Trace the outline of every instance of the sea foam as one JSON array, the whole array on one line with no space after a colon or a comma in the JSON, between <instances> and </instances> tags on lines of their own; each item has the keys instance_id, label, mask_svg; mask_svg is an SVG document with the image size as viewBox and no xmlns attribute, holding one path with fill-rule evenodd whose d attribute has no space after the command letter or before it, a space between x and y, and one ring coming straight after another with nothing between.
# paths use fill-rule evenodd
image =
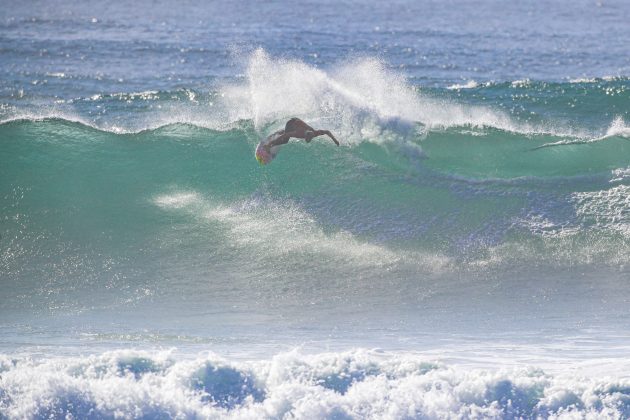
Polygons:
<instances>
[{"instance_id":1,"label":"sea foam","mask_svg":"<svg viewBox=\"0 0 630 420\"><path fill-rule=\"evenodd\" d=\"M216 223L224 228L225 240L236 249L248 250L253 257L252 264L260 266L281 264L283 260L291 260L293 256L300 255L318 261L322 258L342 264L350 264L354 267L387 267L404 262L413 262L432 272L439 272L450 266L451 262L447 257L437 254L406 253L399 250L392 250L382 245L359 239L351 233L343 230L325 231L314 218L297 203L287 200L278 201L266 197L262 194L256 194L249 198L230 205L217 202L194 191L181 191L157 196L152 201L158 206L166 210L184 212L202 223Z\"/></svg>"},{"instance_id":2,"label":"sea foam","mask_svg":"<svg viewBox=\"0 0 630 420\"><path fill-rule=\"evenodd\" d=\"M308 419L353 418L414 418L431 419L454 418L496 419L505 418L621 418L630 415L630 381L613 377L587 378L568 375L554 376L534 367L490 370L443 365L413 354L394 353L357 349L338 353L306 354L294 351L255 361L230 361L211 353L189 359L178 357L172 352L114 351L92 356L40 359L0 356L0 414L12 418L155 418L159 417L261 419L285 418Z\"/></svg>"},{"instance_id":3,"label":"sea foam","mask_svg":"<svg viewBox=\"0 0 630 420\"><path fill-rule=\"evenodd\" d=\"M308 65L302 61L274 58L259 48L247 59L246 83L226 86L224 92L228 108L232 111L230 119L252 119L256 127L262 127L292 115L300 116L316 124L325 125L352 142L360 142L363 127L376 123L382 125L394 120L401 120L413 124L420 124L430 129L439 129L464 126L491 127L513 132L541 134L555 132L549 127L537 127L515 121L506 113L483 106L466 105L443 99L436 99L411 86L404 76L388 68L382 61L372 58L361 58L342 62L332 70L326 71Z\"/></svg>"}]
</instances>

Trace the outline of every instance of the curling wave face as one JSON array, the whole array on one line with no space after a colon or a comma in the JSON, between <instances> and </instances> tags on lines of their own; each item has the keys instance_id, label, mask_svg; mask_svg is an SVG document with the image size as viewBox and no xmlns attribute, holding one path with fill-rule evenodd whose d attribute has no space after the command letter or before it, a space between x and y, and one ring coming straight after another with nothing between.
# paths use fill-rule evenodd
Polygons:
<instances>
[{"instance_id":1,"label":"curling wave face","mask_svg":"<svg viewBox=\"0 0 630 420\"><path fill-rule=\"evenodd\" d=\"M81 255L104 254L119 262L119 249L143 249L144 273L160 259L162 247L169 248L169 224L174 222L203 233L210 241L180 237L197 254L212 248L212 258L224 258L225 249L231 249L234 268L252 264L264 277L278 275L305 277L319 266L354 278L392 271L401 279L436 273L460 273L532 266L563 267L601 266L624 274L627 269L630 230L628 114L627 79L619 78L557 84L528 82L468 86L447 90L416 88L376 59L349 60L329 73L298 61L275 59L259 48L248 57L243 80L226 82L216 90L204 93L187 90L103 95L62 100L50 107L24 100L4 107L0 133L2 140L2 193L5 208L3 267L13 284L41 271L58 280L67 277L69 268L61 268L62 275L49 274L47 256L82 251ZM345 146L338 150L323 142L287 145L270 168L259 168L251 154L259 138L281 127L290 115L333 130ZM589 116L594 102L618 116L589 125L575 123L583 113ZM576 106L575 119L555 120L542 110L567 102ZM502 103L517 92L523 110L508 111L505 105L490 106L478 98L489 95ZM103 276L92 266L94 283Z\"/></svg>"},{"instance_id":2,"label":"curling wave face","mask_svg":"<svg viewBox=\"0 0 630 420\"><path fill-rule=\"evenodd\" d=\"M3 264L13 281L46 268L35 256L53 255L53 244L40 239L60 237L67 248L83 247L101 235L107 255L117 247L146 250L148 262L157 257L157 248L145 244L165 234L170 220L204 230L217 254L226 247L236 250L236 261L254 261L270 276L280 267L269 268L271 255L279 256L287 267L299 266L298 274L324 264L334 270L355 266L395 267L406 272L455 272L499 266L526 267L533 263L576 268L585 262L625 272L629 245L628 163L630 156L627 78L551 83L524 81L440 89L417 88L378 60L366 58L347 60L328 72L295 60L275 59L259 48L246 58L244 78L222 82L213 90L201 93L188 89L127 93L60 99L49 105L23 96L2 107L2 191L5 210ZM316 126L332 129L345 146L335 150L323 142L287 145L270 168L258 168L251 154L260 138L280 128L289 116L299 116ZM170 199L192 196L192 202L169 206ZM607 116L597 118L592 107L601 107ZM130 228L142 235L127 235ZM568 118L554 118L558 114L572 115Z\"/></svg>"},{"instance_id":3,"label":"curling wave face","mask_svg":"<svg viewBox=\"0 0 630 420\"><path fill-rule=\"evenodd\" d=\"M238 288L250 289L263 308L278 301L278 288L293 296L290 305L327 304L341 296L375 304L414 304L440 294L456 283L475 281L478 296L500 287L528 288L560 273L589 274L590 280L569 287L588 288L603 273L620 288L627 274L630 251L630 214L628 165L630 145L624 136L614 135L600 141L539 148L557 138L541 134L532 136L490 128L457 127L415 135L397 124L383 123L378 143L367 139L338 148L324 142L287 144L272 165L261 168L251 156L259 135L252 121L241 121L225 132L187 124L173 124L136 133L118 134L62 119L12 121L0 125L2 148L3 245L1 258L7 299L0 302L5 313L31 308L37 312L83 311L168 299L178 276L186 277L184 294L201 306L207 297L197 291L203 278L223 278ZM220 281L208 287L208 293L228 293ZM621 291L613 300L621 304L626 297ZM520 278L527 278L528 287L518 283Z\"/></svg>"}]
</instances>

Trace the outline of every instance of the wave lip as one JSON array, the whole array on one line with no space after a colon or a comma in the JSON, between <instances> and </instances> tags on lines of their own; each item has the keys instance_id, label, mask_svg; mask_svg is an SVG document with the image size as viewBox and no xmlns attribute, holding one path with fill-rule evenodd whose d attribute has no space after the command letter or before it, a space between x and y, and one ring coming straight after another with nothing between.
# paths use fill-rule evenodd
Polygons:
<instances>
[{"instance_id":1,"label":"wave lip","mask_svg":"<svg viewBox=\"0 0 630 420\"><path fill-rule=\"evenodd\" d=\"M615 118L607 129L605 134L601 136L592 138L582 138L566 140L560 140L556 142L546 143L533 149L535 150L547 147L570 145L586 144L593 143L615 137L630 138L630 128L625 123L622 117L618 116Z\"/></svg>"},{"instance_id":2,"label":"wave lip","mask_svg":"<svg viewBox=\"0 0 630 420\"><path fill-rule=\"evenodd\" d=\"M531 122L526 118L521 120L509 112L491 105L462 103L452 99L452 95L434 96L421 87L413 86L404 75L393 70L380 60L372 58L348 59L336 64L333 69L321 69L300 61L272 57L262 49L257 49L243 62L244 78L218 83L211 92L200 92L185 88L168 91L145 90L137 92L98 94L85 98L68 99L66 103L43 105L39 102L29 105L33 109L8 109L0 115L1 122L18 119L64 118L107 131L118 133L135 133L177 123L182 123L222 131L233 127L241 121L251 121L256 131L261 135L278 128L290 117L297 116L313 124L334 130L349 145L355 145L365 140L376 141L382 136L384 127L391 123L413 127L420 125L426 130L441 130L456 127L492 128L527 135L550 135L585 139L602 133L596 129L571 127L563 123L548 121ZM474 80L448 86L446 90L464 90L478 88L498 89L509 88L526 89L538 86L539 82L524 79L503 83L479 83ZM56 77L67 78L66 73L54 73ZM596 80L626 81L625 78Z\"/></svg>"},{"instance_id":3,"label":"wave lip","mask_svg":"<svg viewBox=\"0 0 630 420\"><path fill-rule=\"evenodd\" d=\"M587 417L626 418L630 413L630 382L626 379L605 378L555 377L533 368L491 370L450 366L426 361L418 355L357 349L344 352L307 355L295 351L279 354L270 359L245 362L231 362L211 353L188 360L177 360L171 352L153 353L125 350L84 357L35 360L0 356L0 415L12 418L160 417L195 418L287 418L310 419L341 418L488 418L582 418Z\"/></svg>"},{"instance_id":4,"label":"wave lip","mask_svg":"<svg viewBox=\"0 0 630 420\"><path fill-rule=\"evenodd\" d=\"M494 128L508 132L530 135L545 134L570 137L588 137L590 133L568 127L558 127L551 123L535 124L516 120L509 114L490 106L459 103L444 97L437 98L410 84L404 76L390 69L381 60L366 58L344 61L328 72L296 60L275 59L262 49L257 49L246 62L246 78L242 83L227 85L220 90L230 120L252 120L257 129L266 128L289 116L298 116L315 124L325 125L352 144L380 137L381 131L372 129L376 126L387 126L391 121L404 122L411 125L419 124L428 130L441 130L456 127ZM479 87L478 83L472 80L463 85L452 85L452 89ZM530 80L512 82L515 87L527 87Z\"/></svg>"},{"instance_id":5,"label":"wave lip","mask_svg":"<svg viewBox=\"0 0 630 420\"><path fill-rule=\"evenodd\" d=\"M473 80L470 80L463 84L454 84L447 87L447 89L452 90L469 89L473 89L479 87L479 83Z\"/></svg>"}]
</instances>

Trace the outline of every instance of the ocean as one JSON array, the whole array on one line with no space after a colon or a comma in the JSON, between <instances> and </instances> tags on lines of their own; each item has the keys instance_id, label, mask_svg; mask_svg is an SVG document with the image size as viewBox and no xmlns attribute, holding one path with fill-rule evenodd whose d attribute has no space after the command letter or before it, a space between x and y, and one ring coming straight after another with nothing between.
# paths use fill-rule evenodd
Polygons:
<instances>
[{"instance_id":1,"label":"ocean","mask_svg":"<svg viewBox=\"0 0 630 420\"><path fill-rule=\"evenodd\" d=\"M0 9L0 418L452 419L630 418L630 3L622 0L488 1L173 1L51 1L2 2ZM334 133L341 147L322 136L309 143L292 139L270 165L260 166L253 155L257 144L293 116Z\"/></svg>"}]
</instances>

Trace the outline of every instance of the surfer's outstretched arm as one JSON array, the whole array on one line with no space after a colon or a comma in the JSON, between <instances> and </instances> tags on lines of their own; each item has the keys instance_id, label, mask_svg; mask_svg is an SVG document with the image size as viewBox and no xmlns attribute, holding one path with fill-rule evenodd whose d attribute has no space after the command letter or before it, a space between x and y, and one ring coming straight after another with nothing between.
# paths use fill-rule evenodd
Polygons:
<instances>
[{"instance_id":1,"label":"surfer's outstretched arm","mask_svg":"<svg viewBox=\"0 0 630 420\"><path fill-rule=\"evenodd\" d=\"M338 146L340 145L338 141L334 136L329 130L314 130L312 136L306 136L306 141L309 142L314 138L322 135L326 135L331 138L334 143Z\"/></svg>"}]
</instances>

